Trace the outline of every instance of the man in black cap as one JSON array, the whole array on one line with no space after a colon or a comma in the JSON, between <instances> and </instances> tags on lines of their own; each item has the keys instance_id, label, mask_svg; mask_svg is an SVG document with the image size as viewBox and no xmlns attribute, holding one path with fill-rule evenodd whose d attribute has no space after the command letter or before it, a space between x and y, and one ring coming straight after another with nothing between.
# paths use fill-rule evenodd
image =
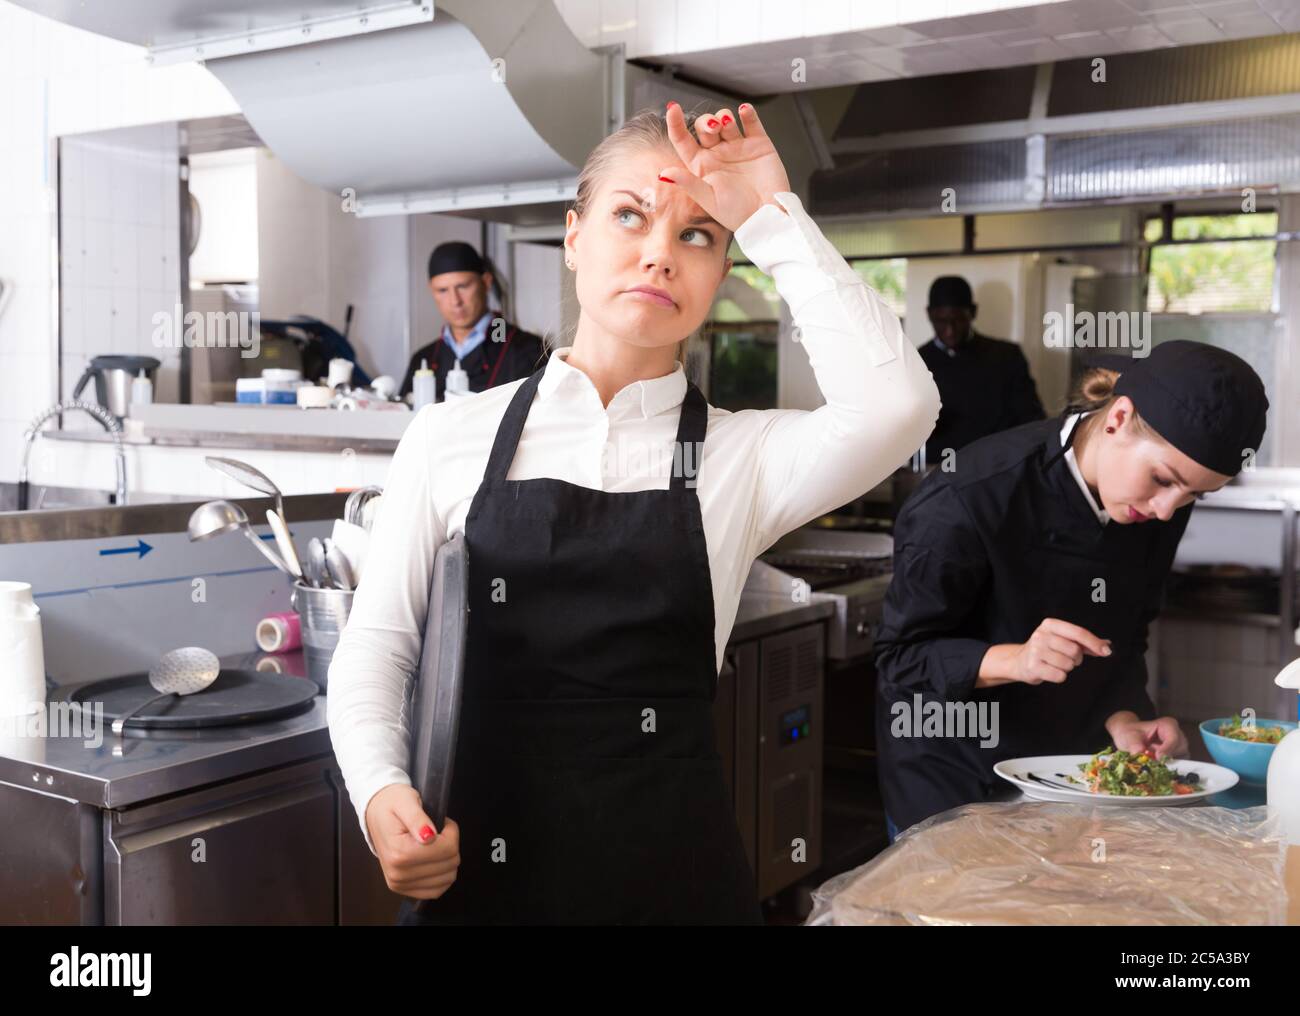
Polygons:
<instances>
[{"instance_id":1,"label":"man in black cap","mask_svg":"<svg viewBox=\"0 0 1300 1016\"><path fill-rule=\"evenodd\" d=\"M437 399L443 399L447 375L460 360L460 368L467 373L470 391L475 392L530 376L547 358L542 339L492 314L487 307L487 294L494 278L486 262L472 246L463 242L448 242L435 247L428 262L429 287L445 323L437 340L414 352L398 393L404 398L412 389L414 374L423 360L434 373Z\"/></svg>"},{"instance_id":2,"label":"man in black cap","mask_svg":"<svg viewBox=\"0 0 1300 1016\"><path fill-rule=\"evenodd\" d=\"M1015 343L979 335L971 326L977 312L969 283L961 276L942 276L934 280L929 293L928 315L936 337L919 350L941 394L942 406L937 424L926 444L927 463L941 464L944 449L959 449L980 438L1028 422L1043 419L1045 415L1023 353Z\"/></svg>"}]
</instances>

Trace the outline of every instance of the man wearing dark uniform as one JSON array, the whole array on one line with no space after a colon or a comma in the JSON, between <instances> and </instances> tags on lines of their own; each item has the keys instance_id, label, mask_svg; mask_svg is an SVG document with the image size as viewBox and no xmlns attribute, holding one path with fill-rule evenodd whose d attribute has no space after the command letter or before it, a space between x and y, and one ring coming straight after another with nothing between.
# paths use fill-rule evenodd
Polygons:
<instances>
[{"instance_id":1,"label":"man wearing dark uniform","mask_svg":"<svg viewBox=\"0 0 1300 1016\"><path fill-rule=\"evenodd\" d=\"M531 376L546 360L547 353L540 338L489 312L486 299L494 276L473 246L462 242L448 242L433 249L428 266L430 291L446 324L435 341L414 352L398 393L403 398L412 391L414 374L423 360L435 375L436 397L440 402L444 396L446 377L458 361L468 377L470 391L475 392Z\"/></svg>"},{"instance_id":2,"label":"man wearing dark uniform","mask_svg":"<svg viewBox=\"0 0 1300 1016\"><path fill-rule=\"evenodd\" d=\"M1042 420L1045 415L1025 358L1017 344L977 334L971 325L977 310L968 281L958 275L937 277L931 286L927 311L936 336L919 351L939 390L942 402L938 423L926 444L927 463L939 465L945 449L956 451L978 439L1032 421Z\"/></svg>"}]
</instances>

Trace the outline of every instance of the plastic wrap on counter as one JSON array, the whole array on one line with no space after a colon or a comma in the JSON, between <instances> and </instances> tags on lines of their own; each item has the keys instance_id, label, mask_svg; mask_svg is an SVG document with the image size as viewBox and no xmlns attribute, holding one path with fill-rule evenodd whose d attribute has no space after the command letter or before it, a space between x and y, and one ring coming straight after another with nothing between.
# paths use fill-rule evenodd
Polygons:
<instances>
[{"instance_id":1,"label":"plastic wrap on counter","mask_svg":"<svg viewBox=\"0 0 1300 1016\"><path fill-rule=\"evenodd\" d=\"M833 878L814 891L809 925L1220 925L1285 924L1287 900L1284 878L1286 847L1278 821L1262 806L1237 810L1215 807L1122 807L1086 804L1010 802L968 805L936 815L904 832L891 847L864 865Z\"/></svg>"}]
</instances>

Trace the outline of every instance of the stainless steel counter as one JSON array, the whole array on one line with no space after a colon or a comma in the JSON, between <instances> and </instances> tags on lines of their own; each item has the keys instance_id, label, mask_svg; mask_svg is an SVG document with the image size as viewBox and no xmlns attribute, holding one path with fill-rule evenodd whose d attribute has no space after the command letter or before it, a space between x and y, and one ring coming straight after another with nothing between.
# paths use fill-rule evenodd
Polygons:
<instances>
[{"instance_id":1,"label":"stainless steel counter","mask_svg":"<svg viewBox=\"0 0 1300 1016\"><path fill-rule=\"evenodd\" d=\"M127 731L121 738L113 734L107 721L99 726L97 747L85 743L97 737L78 736L5 737L0 755L0 781L102 808L119 808L263 770L332 753L327 727L325 698L318 696L307 710L291 717L254 724L191 730ZM255 652L220 658L224 667L253 669L264 654ZM281 655L287 673L306 674L300 651ZM50 703L65 702L78 684L60 686L49 698Z\"/></svg>"},{"instance_id":2,"label":"stainless steel counter","mask_svg":"<svg viewBox=\"0 0 1300 1016\"><path fill-rule=\"evenodd\" d=\"M0 781L98 807L119 808L279 766L331 754L332 748L326 721L326 700L318 695L309 709L292 717L248 725L188 730L130 731L120 738L112 734L106 721L99 729L100 745L88 747L86 736L4 738L0 748ZM794 604L786 597L763 595L743 595L730 642L745 642L829 617L835 608L829 603ZM264 654L256 652L222 657L222 666L253 669ZM306 676L300 652L279 655L287 673ZM65 684L50 694L50 703L66 702L79 684Z\"/></svg>"},{"instance_id":3,"label":"stainless steel counter","mask_svg":"<svg viewBox=\"0 0 1300 1016\"><path fill-rule=\"evenodd\" d=\"M792 602L789 596L744 592L741 598L729 643L745 642L780 631L828 618L836 612L834 604L824 601L816 601L803 604Z\"/></svg>"}]
</instances>

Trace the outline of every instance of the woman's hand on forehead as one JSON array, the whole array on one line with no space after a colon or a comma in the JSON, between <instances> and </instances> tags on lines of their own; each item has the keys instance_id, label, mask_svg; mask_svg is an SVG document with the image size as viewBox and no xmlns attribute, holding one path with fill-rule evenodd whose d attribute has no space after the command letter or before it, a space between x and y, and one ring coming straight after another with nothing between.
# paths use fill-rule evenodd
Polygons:
<instances>
[{"instance_id":1,"label":"woman's hand on forehead","mask_svg":"<svg viewBox=\"0 0 1300 1016\"><path fill-rule=\"evenodd\" d=\"M681 107L675 102L669 105L666 115L669 136L681 163L661 168L660 180L681 186L696 203L732 233L766 202L776 205L774 194L791 189L785 168L751 103L741 103L738 116L727 109L699 116L694 123L698 141L689 133Z\"/></svg>"}]
</instances>

